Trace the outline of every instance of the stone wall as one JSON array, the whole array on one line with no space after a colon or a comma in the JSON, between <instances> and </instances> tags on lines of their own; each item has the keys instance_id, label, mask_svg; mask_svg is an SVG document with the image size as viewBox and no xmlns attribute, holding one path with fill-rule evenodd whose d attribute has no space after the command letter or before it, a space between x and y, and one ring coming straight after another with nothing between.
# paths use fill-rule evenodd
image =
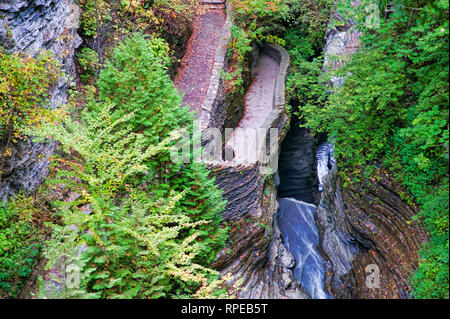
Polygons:
<instances>
[{"instance_id":1,"label":"stone wall","mask_svg":"<svg viewBox=\"0 0 450 319\"><path fill-rule=\"evenodd\" d=\"M306 298L306 294L300 289L292 273L295 262L292 256L283 246L277 224L273 219L278 207L273 174L264 174L267 164L262 159L250 164L240 163L236 161L213 163L208 166L216 180L216 184L224 191L223 197L227 200L226 210L223 215L224 221L230 228L230 234L227 246L219 255L213 266L220 271L222 275L231 274L233 279L229 283L230 287L236 284L241 288L234 292L236 297L243 298ZM261 51L275 59L280 65L275 85L275 93L273 99L273 109L267 116L262 128L266 131L266 145L269 141L267 132L272 128L278 128L278 137L277 144L280 145L287 131L288 121L288 115L285 111L285 82L289 61L289 56L285 49L266 44L261 48L257 48L253 53L253 59L249 62L254 64L256 58L255 54ZM228 113L227 108L232 108L231 104L223 104L225 97L220 95L225 93L219 89L216 101L220 101L217 109L222 108L223 115ZM213 111L210 118L216 117Z\"/></svg>"},{"instance_id":2,"label":"stone wall","mask_svg":"<svg viewBox=\"0 0 450 319\"><path fill-rule=\"evenodd\" d=\"M68 89L75 75L75 68L73 59L75 49L81 44L81 40L77 33L80 11L74 0L0 0L0 45L10 52L15 53L21 52L35 57L42 50L50 50L60 63L66 76L59 79L51 91L50 107L55 108L66 102ZM10 195L16 193L20 190L33 191L42 181L48 173L49 157L54 152L54 144L50 142L46 144L39 144L28 140L15 145L12 156L8 159L10 164L4 170L0 187L0 200L5 200ZM3 150L4 146L0 145L0 154Z\"/></svg>"}]
</instances>

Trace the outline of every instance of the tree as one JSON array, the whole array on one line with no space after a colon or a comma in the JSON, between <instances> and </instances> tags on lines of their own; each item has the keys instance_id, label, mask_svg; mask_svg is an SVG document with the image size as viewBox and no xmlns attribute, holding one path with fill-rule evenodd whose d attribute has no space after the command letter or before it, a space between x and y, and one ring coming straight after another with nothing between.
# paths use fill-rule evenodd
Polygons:
<instances>
[{"instance_id":1,"label":"tree","mask_svg":"<svg viewBox=\"0 0 450 319\"><path fill-rule=\"evenodd\" d=\"M63 226L55 226L55 235L48 247L49 268L59 264L63 254L67 262L76 264L82 271L80 289L63 291L64 297L121 298L195 297L211 297L218 293L217 273L210 268L210 263L224 244L227 231L219 226L224 205L220 192L209 177L205 167L198 163L171 163L170 148L180 138L180 130L184 125L190 129L192 116L187 109L180 106L181 98L167 75L167 47L162 40L155 38L147 40L137 33L117 47L101 72L98 80L99 92L97 99L93 93L87 97L87 107L82 113L80 121L66 120L64 126L45 125L34 133L43 138L52 137L60 143L66 155L58 161L64 163L64 169L58 168L52 184L63 185L80 196L73 202L54 202L63 219ZM41 291L43 295L49 294L44 285ZM91 207L87 215L85 207Z\"/></svg>"}]
</instances>

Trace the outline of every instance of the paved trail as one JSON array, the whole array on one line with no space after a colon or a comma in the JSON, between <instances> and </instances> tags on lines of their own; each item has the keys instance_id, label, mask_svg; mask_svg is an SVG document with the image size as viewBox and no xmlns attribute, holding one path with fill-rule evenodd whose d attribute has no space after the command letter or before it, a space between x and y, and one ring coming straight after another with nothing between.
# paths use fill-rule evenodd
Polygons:
<instances>
[{"instance_id":1,"label":"paved trail","mask_svg":"<svg viewBox=\"0 0 450 319\"><path fill-rule=\"evenodd\" d=\"M263 124L274 107L274 97L276 81L279 69L279 65L277 61L262 52L258 59L256 67L256 75L250 87L245 96L245 107L243 116L236 129L231 136L228 145L234 150L234 161L246 163L252 163L258 160L261 142L257 140L263 136L256 129L262 128Z\"/></svg>"},{"instance_id":2,"label":"paved trail","mask_svg":"<svg viewBox=\"0 0 450 319\"><path fill-rule=\"evenodd\" d=\"M273 101L275 90L275 84L279 69L279 64L272 58L265 54L261 54L258 59L256 67L257 72L251 86L245 96L245 108L243 117L239 123L237 128L260 128L273 108Z\"/></svg>"},{"instance_id":3,"label":"paved trail","mask_svg":"<svg viewBox=\"0 0 450 319\"><path fill-rule=\"evenodd\" d=\"M182 66L174 81L175 86L180 92L184 94L182 105L189 106L192 111L199 112L207 92L214 63L215 53L221 37L223 25L225 24L226 15L222 5L218 5L217 7L211 6L203 8L205 12L197 16L193 24L193 33L188 43L185 56L183 57Z\"/></svg>"},{"instance_id":4,"label":"paved trail","mask_svg":"<svg viewBox=\"0 0 450 319\"><path fill-rule=\"evenodd\" d=\"M199 14L193 24L193 33L188 43L185 56L183 57L182 66L174 81L175 85L180 92L184 94L182 104L200 116L201 108L207 94L213 69L215 57L221 38L226 19L223 0L203 0L203 13ZM256 73L253 81L245 96L245 106L243 116L232 135L227 147L233 149L234 155L233 161L250 164L258 160L259 148L258 137L254 135L248 135L249 129L255 129L261 128L274 107L274 96L277 77L279 70L279 63L267 54L261 52L256 65ZM256 129L251 132L256 133Z\"/></svg>"}]
</instances>

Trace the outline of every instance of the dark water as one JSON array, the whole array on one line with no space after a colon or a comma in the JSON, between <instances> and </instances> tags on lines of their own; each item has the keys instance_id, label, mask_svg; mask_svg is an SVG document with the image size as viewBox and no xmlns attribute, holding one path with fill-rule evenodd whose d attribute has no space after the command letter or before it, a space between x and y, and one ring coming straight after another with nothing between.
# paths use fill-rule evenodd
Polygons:
<instances>
[{"instance_id":1,"label":"dark water","mask_svg":"<svg viewBox=\"0 0 450 319\"><path fill-rule=\"evenodd\" d=\"M314 140L312 136L306 128L300 128L297 117L293 116L290 128L281 146L280 154L278 164L278 171L280 183L277 189L278 197L292 198L309 203L314 203L314 199L315 189L317 185L316 181L317 177L316 173L314 147Z\"/></svg>"}]
</instances>

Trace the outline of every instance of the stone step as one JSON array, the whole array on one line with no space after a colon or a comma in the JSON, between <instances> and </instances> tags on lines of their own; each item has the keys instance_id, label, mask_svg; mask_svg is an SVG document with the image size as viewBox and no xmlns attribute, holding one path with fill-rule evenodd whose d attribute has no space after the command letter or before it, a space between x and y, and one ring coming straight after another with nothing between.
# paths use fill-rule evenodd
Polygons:
<instances>
[{"instance_id":1,"label":"stone step","mask_svg":"<svg viewBox=\"0 0 450 319\"><path fill-rule=\"evenodd\" d=\"M223 0L199 0L199 3L203 5L225 5L225 1Z\"/></svg>"},{"instance_id":2,"label":"stone step","mask_svg":"<svg viewBox=\"0 0 450 319\"><path fill-rule=\"evenodd\" d=\"M204 4L203 3L202 8L205 8L209 10L223 10L227 7L223 4L224 5L218 4Z\"/></svg>"},{"instance_id":3,"label":"stone step","mask_svg":"<svg viewBox=\"0 0 450 319\"><path fill-rule=\"evenodd\" d=\"M199 0L199 4L207 8L208 9L225 9L226 5L225 6L225 1L221 0Z\"/></svg>"}]
</instances>

